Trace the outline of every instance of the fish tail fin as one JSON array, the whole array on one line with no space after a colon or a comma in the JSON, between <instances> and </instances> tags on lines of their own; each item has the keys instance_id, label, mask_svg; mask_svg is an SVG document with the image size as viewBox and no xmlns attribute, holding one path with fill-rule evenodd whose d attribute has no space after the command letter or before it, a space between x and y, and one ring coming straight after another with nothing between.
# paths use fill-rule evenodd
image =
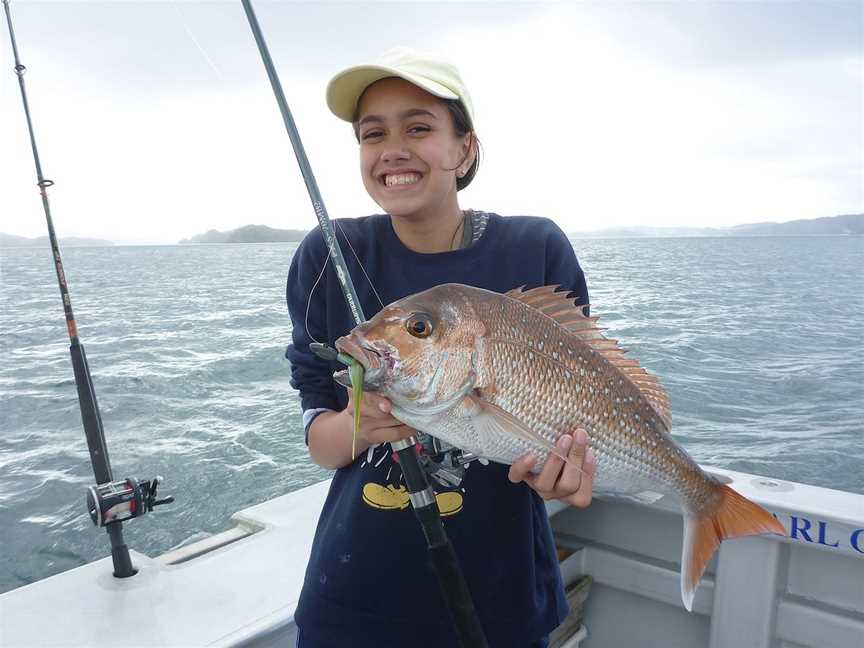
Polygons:
<instances>
[{"instance_id":1,"label":"fish tail fin","mask_svg":"<svg viewBox=\"0 0 864 648\"><path fill-rule=\"evenodd\" d=\"M760 506L752 502L724 484L717 484L716 491L719 496L719 502L713 510L704 512L700 515L685 511L684 520L684 538L682 550L681 585L682 599L687 610L691 611L696 588L709 561L722 540L736 537L769 533L785 535L785 530L781 523L770 513Z\"/></svg>"}]
</instances>

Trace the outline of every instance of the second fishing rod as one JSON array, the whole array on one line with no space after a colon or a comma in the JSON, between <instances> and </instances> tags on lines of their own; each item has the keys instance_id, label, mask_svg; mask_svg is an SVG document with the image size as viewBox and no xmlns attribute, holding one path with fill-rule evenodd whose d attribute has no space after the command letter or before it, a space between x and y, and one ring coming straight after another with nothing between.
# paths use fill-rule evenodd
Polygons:
<instances>
[{"instance_id":1,"label":"second fishing rod","mask_svg":"<svg viewBox=\"0 0 864 648\"><path fill-rule=\"evenodd\" d=\"M174 502L173 497L157 498L157 489L161 476L150 480L122 479L115 481L112 469L103 425L85 349L80 339L58 241L55 230L47 190L55 183L44 177L31 116L24 78L26 70L20 59L8 0L2 0L19 86L37 178L37 182L45 215L50 248L61 296L70 344L69 348L82 422L96 484L87 488L86 499L88 512L95 526L106 528L110 541L114 577L128 578L136 574L123 533L122 524L145 514L157 506Z\"/></svg>"},{"instance_id":2,"label":"second fishing rod","mask_svg":"<svg viewBox=\"0 0 864 648\"><path fill-rule=\"evenodd\" d=\"M426 538L432 568L437 577L446 606L451 616L459 643L466 648L485 648L487 643L454 549L443 526L435 495L418 460L415 449L416 441L412 438L390 444L397 453L412 506ZM365 321L365 317L301 140L250 0L241 0L278 104L326 244L347 304L357 326ZM315 351L330 360L335 359L336 351L320 344ZM425 605L421 600L417 605Z\"/></svg>"}]
</instances>

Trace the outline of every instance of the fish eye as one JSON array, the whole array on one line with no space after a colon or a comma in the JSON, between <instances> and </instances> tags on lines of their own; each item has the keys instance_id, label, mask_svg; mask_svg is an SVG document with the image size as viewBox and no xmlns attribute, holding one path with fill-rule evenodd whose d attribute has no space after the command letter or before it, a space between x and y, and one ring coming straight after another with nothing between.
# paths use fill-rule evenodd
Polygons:
<instances>
[{"instance_id":1,"label":"fish eye","mask_svg":"<svg viewBox=\"0 0 864 648\"><path fill-rule=\"evenodd\" d=\"M405 324L406 330L413 336L419 338L427 338L433 331L433 327L431 317L424 313L414 313L406 320Z\"/></svg>"}]
</instances>

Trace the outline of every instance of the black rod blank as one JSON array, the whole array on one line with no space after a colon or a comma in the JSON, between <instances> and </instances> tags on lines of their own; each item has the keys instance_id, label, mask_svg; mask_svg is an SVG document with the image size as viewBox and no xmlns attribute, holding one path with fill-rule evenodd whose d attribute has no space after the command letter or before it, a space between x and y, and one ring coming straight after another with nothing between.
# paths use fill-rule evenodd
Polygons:
<instances>
[{"instance_id":1,"label":"black rod blank","mask_svg":"<svg viewBox=\"0 0 864 648\"><path fill-rule=\"evenodd\" d=\"M414 510L426 538L433 570L436 575L459 641L464 648L485 648L487 643L456 555L443 526L435 497L415 453L415 443L413 439L395 446ZM241 0L278 104L326 244L329 250L345 298L356 324L361 324L366 320L311 168L250 0Z\"/></svg>"},{"instance_id":2,"label":"black rod blank","mask_svg":"<svg viewBox=\"0 0 864 648\"><path fill-rule=\"evenodd\" d=\"M113 481L112 472L100 413L84 348L80 341L72 308L71 299L51 215L47 190L54 182L44 179L27 98L24 76L26 68L20 61L9 6L9 0L2 0L4 7L15 63L15 72L18 78L37 176L39 188L44 209L56 274L63 304L70 343L70 351L82 420L93 470L97 485ZM107 525L112 548L112 556L115 576L125 578L133 575L137 572L132 566L128 548L123 539L121 521Z\"/></svg>"}]
</instances>

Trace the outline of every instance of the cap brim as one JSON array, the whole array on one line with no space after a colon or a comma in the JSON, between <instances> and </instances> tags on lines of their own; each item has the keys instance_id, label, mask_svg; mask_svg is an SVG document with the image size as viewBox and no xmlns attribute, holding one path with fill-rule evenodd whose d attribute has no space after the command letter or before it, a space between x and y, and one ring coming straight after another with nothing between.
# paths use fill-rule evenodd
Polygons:
<instances>
[{"instance_id":1,"label":"cap brim","mask_svg":"<svg viewBox=\"0 0 864 648\"><path fill-rule=\"evenodd\" d=\"M353 121L359 99L363 92L373 83L379 80L390 77L399 77L423 89L433 95L445 99L459 99L458 95L446 87L431 80L389 67L377 65L363 65L346 69L332 78L327 87L326 96L328 107L339 118L349 122Z\"/></svg>"}]
</instances>

